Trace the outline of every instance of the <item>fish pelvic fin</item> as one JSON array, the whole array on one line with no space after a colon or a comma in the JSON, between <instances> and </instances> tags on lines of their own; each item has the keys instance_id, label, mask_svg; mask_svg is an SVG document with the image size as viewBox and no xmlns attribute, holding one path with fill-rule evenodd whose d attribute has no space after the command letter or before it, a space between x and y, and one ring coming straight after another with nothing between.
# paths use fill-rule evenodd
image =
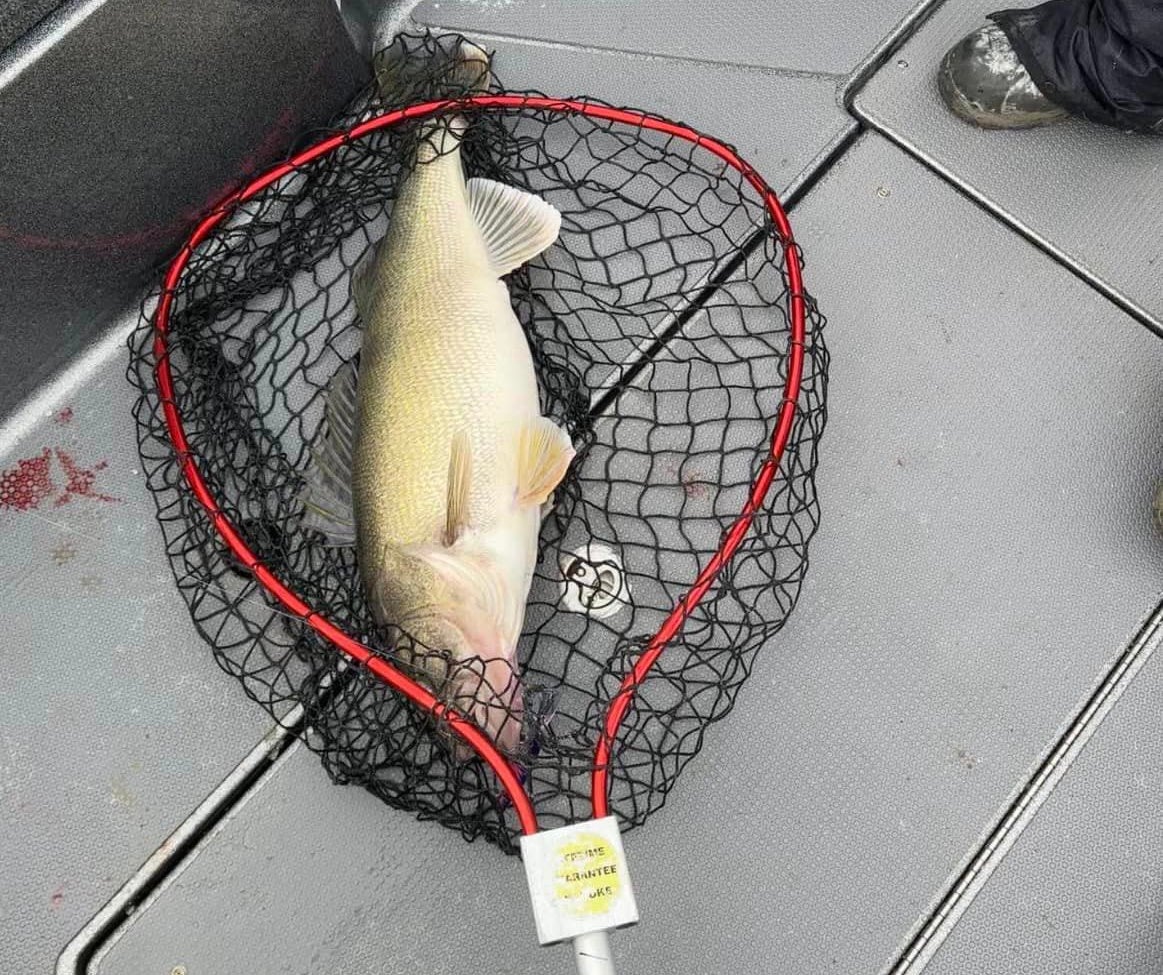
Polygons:
<instances>
[{"instance_id":1,"label":"fish pelvic fin","mask_svg":"<svg viewBox=\"0 0 1163 975\"><path fill-rule=\"evenodd\" d=\"M446 524L444 541L446 545L452 546L469 526L470 495L472 480L472 459L470 442L467 433L462 430L457 433L452 440L448 476Z\"/></svg>"},{"instance_id":2,"label":"fish pelvic fin","mask_svg":"<svg viewBox=\"0 0 1163 975\"><path fill-rule=\"evenodd\" d=\"M556 241L560 231L561 215L555 207L535 195L505 184L482 178L474 178L467 181L469 205L473 219L484 241L492 271L499 277L511 272L547 249Z\"/></svg>"},{"instance_id":3,"label":"fish pelvic fin","mask_svg":"<svg viewBox=\"0 0 1163 975\"><path fill-rule=\"evenodd\" d=\"M329 546L346 547L356 544L352 489L352 468L357 412L356 388L358 369L355 360L343 364L332 378L325 392L324 421L309 449L309 462L304 485L299 497L303 507L302 526L322 534Z\"/></svg>"},{"instance_id":4,"label":"fish pelvic fin","mask_svg":"<svg viewBox=\"0 0 1163 975\"><path fill-rule=\"evenodd\" d=\"M563 478L576 452L567 432L547 417L538 416L525 424L521 429L518 447L517 502L520 506L541 506L545 504Z\"/></svg>"}]
</instances>

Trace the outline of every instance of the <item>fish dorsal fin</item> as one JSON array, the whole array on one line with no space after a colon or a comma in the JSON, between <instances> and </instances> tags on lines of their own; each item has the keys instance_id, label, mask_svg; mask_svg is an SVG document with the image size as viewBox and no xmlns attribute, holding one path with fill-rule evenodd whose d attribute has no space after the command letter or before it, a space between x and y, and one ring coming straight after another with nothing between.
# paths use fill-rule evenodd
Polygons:
<instances>
[{"instance_id":1,"label":"fish dorsal fin","mask_svg":"<svg viewBox=\"0 0 1163 975\"><path fill-rule=\"evenodd\" d=\"M309 449L310 459L300 499L304 506L303 526L322 532L332 546L349 546L355 543L355 530L352 493L352 467L357 417L357 401L356 396L358 368L354 359L343 364L332 378L325 393L325 420Z\"/></svg>"},{"instance_id":2,"label":"fish dorsal fin","mask_svg":"<svg viewBox=\"0 0 1163 975\"><path fill-rule=\"evenodd\" d=\"M558 237L562 217L554 207L539 197L510 186L482 178L474 178L467 181L470 211L487 249L491 269L500 277L511 272L551 246Z\"/></svg>"},{"instance_id":3,"label":"fish dorsal fin","mask_svg":"<svg viewBox=\"0 0 1163 975\"><path fill-rule=\"evenodd\" d=\"M360 315L366 317L370 307L376 267L378 263L378 258L382 243L382 239L370 245L356 264L351 273L351 294Z\"/></svg>"},{"instance_id":4,"label":"fish dorsal fin","mask_svg":"<svg viewBox=\"0 0 1163 975\"><path fill-rule=\"evenodd\" d=\"M472 475L472 465L471 446L467 433L462 430L455 435L452 441L448 474L445 545L453 545L468 526Z\"/></svg>"},{"instance_id":5,"label":"fish dorsal fin","mask_svg":"<svg viewBox=\"0 0 1163 975\"><path fill-rule=\"evenodd\" d=\"M521 429L518 450L517 495L518 504L524 506L545 504L564 476L575 454L569 435L558 425L546 417L539 416L526 423Z\"/></svg>"}]
</instances>

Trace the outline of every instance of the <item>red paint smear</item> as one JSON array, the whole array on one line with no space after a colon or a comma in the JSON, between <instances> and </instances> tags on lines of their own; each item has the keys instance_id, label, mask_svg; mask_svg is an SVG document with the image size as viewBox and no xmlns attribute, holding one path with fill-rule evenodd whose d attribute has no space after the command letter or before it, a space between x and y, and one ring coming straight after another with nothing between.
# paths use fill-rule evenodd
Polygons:
<instances>
[{"instance_id":1,"label":"red paint smear","mask_svg":"<svg viewBox=\"0 0 1163 975\"><path fill-rule=\"evenodd\" d=\"M54 418L54 422L60 425L68 424L74 418L74 412L72 407L66 407L57 412Z\"/></svg>"},{"instance_id":2,"label":"red paint smear","mask_svg":"<svg viewBox=\"0 0 1163 975\"><path fill-rule=\"evenodd\" d=\"M55 454L65 472L67 479L65 490L56 500L55 505L59 506L66 503L76 496L86 497L105 502L117 502L121 499L95 492L93 486L97 473L107 467L107 461L101 461L91 469L81 468L67 451L57 448Z\"/></svg>"},{"instance_id":3,"label":"red paint smear","mask_svg":"<svg viewBox=\"0 0 1163 975\"><path fill-rule=\"evenodd\" d=\"M50 905L54 910L60 907L64 900L63 888L59 888L50 896Z\"/></svg>"},{"instance_id":4,"label":"red paint smear","mask_svg":"<svg viewBox=\"0 0 1163 975\"><path fill-rule=\"evenodd\" d=\"M50 462L51 452L46 447L40 456L22 459L12 468L0 474L0 509L10 508L19 511L24 511L37 508L45 499L54 493L55 487L51 478Z\"/></svg>"}]
</instances>

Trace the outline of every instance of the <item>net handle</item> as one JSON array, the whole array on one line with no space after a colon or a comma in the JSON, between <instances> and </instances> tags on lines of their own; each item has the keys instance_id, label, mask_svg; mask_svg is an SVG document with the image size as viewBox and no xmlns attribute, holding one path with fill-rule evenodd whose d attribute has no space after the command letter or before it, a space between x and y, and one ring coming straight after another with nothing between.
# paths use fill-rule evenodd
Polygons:
<instances>
[{"instance_id":1,"label":"net handle","mask_svg":"<svg viewBox=\"0 0 1163 975\"><path fill-rule=\"evenodd\" d=\"M507 109L526 108L591 117L645 128L689 141L707 150L741 173L760 195L783 243L790 307L791 336L788 373L778 420L767 458L754 481L745 508L733 524L717 552L667 618L622 683L609 708L595 752L595 770L591 779L594 818L608 816L608 769L612 747L636 691L667 644L673 639L743 540L776 475L791 433L802 376L807 315L799 255L786 214L775 194L756 171L727 145L685 126L635 110L614 108L597 102L541 96L482 94L460 99L435 100L387 112L325 138L275 166L218 205L198 225L167 268L154 320L154 371L169 436L188 485L226 546L281 606L420 709L443 721L491 768L511 802L523 833L532 834L539 829L534 807L514 766L476 724L436 698L430 691L320 615L281 582L255 555L213 497L191 451L176 401L167 341L176 288L195 250L235 208L299 168L349 142L388 127L455 108Z\"/></svg>"}]
</instances>

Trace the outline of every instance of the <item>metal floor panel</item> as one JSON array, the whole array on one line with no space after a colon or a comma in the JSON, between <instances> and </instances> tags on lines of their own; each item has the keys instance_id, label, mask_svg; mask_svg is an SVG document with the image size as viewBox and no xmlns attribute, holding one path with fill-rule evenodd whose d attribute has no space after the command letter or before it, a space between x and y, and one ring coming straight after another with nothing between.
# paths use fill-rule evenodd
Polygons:
<instances>
[{"instance_id":1,"label":"metal floor panel","mask_svg":"<svg viewBox=\"0 0 1163 975\"><path fill-rule=\"evenodd\" d=\"M4 705L0 713L0 972L16 975L49 972L63 946L255 744L270 722L219 669L190 623L186 605L175 588L138 459L131 408L136 395L125 380L126 349L116 335L76 367L88 371L85 381L0 452L0 601L4 623L0 676Z\"/></svg>"},{"instance_id":2,"label":"metal floor panel","mask_svg":"<svg viewBox=\"0 0 1163 975\"><path fill-rule=\"evenodd\" d=\"M1067 720L1111 665L1157 594L1163 551L1148 514L1152 489L1163 463L1159 439L1163 348L1152 334L879 136L867 136L849 151L792 215L809 260L807 282L829 316L833 370L819 482L824 518L801 603L785 630L762 655L733 715L717 726L663 809L626 841L644 923L613 938L622 972L874 972L889 963ZM104 975L186 971L521 972L569 968L568 951L536 948L519 863L429 823L417 823L359 791L331 786L314 757L297 748L130 922L94 968Z\"/></svg>"},{"instance_id":3,"label":"metal floor panel","mask_svg":"<svg viewBox=\"0 0 1163 975\"><path fill-rule=\"evenodd\" d=\"M503 84L515 90L534 89L556 96L584 95L619 105L628 105L681 120L697 129L733 144L778 192L785 193L799 181L817 158L855 130L857 124L838 104L836 79L788 74L734 64L716 64L587 48L571 48L539 41L494 36L467 31L494 54L493 65Z\"/></svg>"},{"instance_id":4,"label":"metal floor panel","mask_svg":"<svg viewBox=\"0 0 1163 975\"><path fill-rule=\"evenodd\" d=\"M658 0L652 3L612 3L607 0L505 0L491 3L478 0L424 0L412 15L421 22L461 30L563 43L587 48L666 56L729 65L745 65L825 76L841 84L873 48L917 5L917 0L820 0L809 5L782 0L760 4L752 0L722 0L714 5L695 0ZM691 93L676 91L672 95L680 105ZM724 113L730 112L730 103L723 104Z\"/></svg>"},{"instance_id":5,"label":"metal floor panel","mask_svg":"<svg viewBox=\"0 0 1163 975\"><path fill-rule=\"evenodd\" d=\"M959 120L946 109L935 88L936 67L947 48L999 6L992 0L953 0L944 4L856 95L855 107L859 116L922 158L1154 326L1163 331L1163 264L1163 195L1156 191L1161 177L1160 141L1074 120L1044 128L1017 132L985 132Z\"/></svg>"},{"instance_id":6,"label":"metal floor panel","mask_svg":"<svg viewBox=\"0 0 1163 975\"><path fill-rule=\"evenodd\" d=\"M412 10L412 22L423 27L464 31L497 52L496 66L503 83L512 88L532 87L557 95L582 94L674 117L736 146L778 191L794 190L828 152L856 130L855 122L840 102L844 85L863 60L918 6L917 0L880 0L856 4L829 3L791 9L787 2L760 6L744 0L712 6L680 0L662 4L624 4L614 7L599 0L544 0L486 5L468 0L427 1Z\"/></svg>"},{"instance_id":7,"label":"metal floor panel","mask_svg":"<svg viewBox=\"0 0 1163 975\"><path fill-rule=\"evenodd\" d=\"M992 975L999 972L1020 972L1026 975L1156 975L1163 970L1163 832L1159 828L1163 788L1163 707L1163 658L1154 652L1112 711L928 965L925 975Z\"/></svg>"}]
</instances>

